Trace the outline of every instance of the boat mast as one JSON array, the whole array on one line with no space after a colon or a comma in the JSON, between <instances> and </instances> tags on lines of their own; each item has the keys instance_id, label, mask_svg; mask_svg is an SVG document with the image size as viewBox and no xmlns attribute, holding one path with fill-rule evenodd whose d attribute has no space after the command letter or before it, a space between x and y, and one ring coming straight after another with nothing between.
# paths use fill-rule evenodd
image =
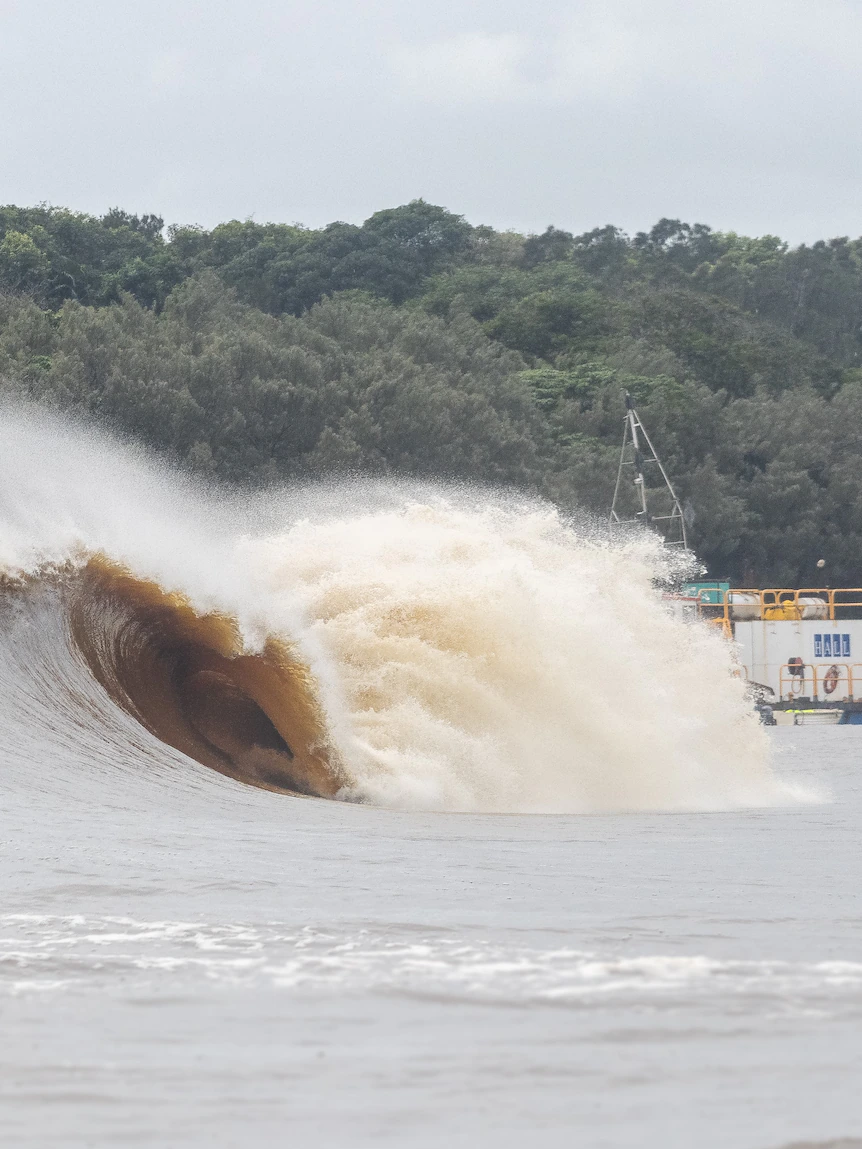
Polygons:
<instances>
[{"instance_id":1,"label":"boat mast","mask_svg":"<svg viewBox=\"0 0 862 1149\"><path fill-rule=\"evenodd\" d=\"M637 413L631 395L626 391L624 395L626 409L621 454L608 528L613 536L616 529L636 525L656 528L663 536L666 544L688 550L684 513L667 474ZM670 513L653 515L649 512L645 474L646 468L653 464L657 467L670 503ZM627 467L634 469L635 502L639 508L633 512L622 509L625 503L631 505L627 485L622 482Z\"/></svg>"}]
</instances>

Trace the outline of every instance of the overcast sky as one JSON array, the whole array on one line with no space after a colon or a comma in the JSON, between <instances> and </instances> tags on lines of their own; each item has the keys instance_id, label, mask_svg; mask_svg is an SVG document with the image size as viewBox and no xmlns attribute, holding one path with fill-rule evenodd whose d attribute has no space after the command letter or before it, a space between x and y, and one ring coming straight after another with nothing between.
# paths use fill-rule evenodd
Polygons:
<instances>
[{"instance_id":1,"label":"overcast sky","mask_svg":"<svg viewBox=\"0 0 862 1149\"><path fill-rule=\"evenodd\" d=\"M777 233L795 242L862 231L862 0L388 0L0 0L0 202L48 202L99 213L112 206L159 213L169 222L204 224L248 216L317 226L336 219L360 222L375 210L421 197L466 215L471 222L535 231L551 223L577 232L612 222L634 232L666 215L751 234Z\"/></svg>"}]
</instances>

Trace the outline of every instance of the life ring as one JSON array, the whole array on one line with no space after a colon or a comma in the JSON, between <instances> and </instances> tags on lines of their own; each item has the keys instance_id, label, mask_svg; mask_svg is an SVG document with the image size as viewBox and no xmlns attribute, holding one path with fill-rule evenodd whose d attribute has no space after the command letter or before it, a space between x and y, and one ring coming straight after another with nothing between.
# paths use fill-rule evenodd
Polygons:
<instances>
[{"instance_id":1,"label":"life ring","mask_svg":"<svg viewBox=\"0 0 862 1149\"><path fill-rule=\"evenodd\" d=\"M836 690L840 676L840 672L838 666L832 665L825 673L823 681L823 687L826 694L831 694Z\"/></svg>"}]
</instances>

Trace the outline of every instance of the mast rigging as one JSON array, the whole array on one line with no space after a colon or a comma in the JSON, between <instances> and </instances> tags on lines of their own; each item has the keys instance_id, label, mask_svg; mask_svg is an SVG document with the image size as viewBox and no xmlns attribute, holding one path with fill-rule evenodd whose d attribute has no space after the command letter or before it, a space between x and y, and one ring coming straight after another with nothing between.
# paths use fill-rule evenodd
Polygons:
<instances>
[{"instance_id":1,"label":"mast rigging","mask_svg":"<svg viewBox=\"0 0 862 1149\"><path fill-rule=\"evenodd\" d=\"M636 525L654 528L662 534L666 545L688 550L685 515L668 476L638 415L631 395L627 390L624 394L626 410L620 460L609 522L610 533ZM645 475L649 466L657 467L663 485L652 491L652 498L658 498L667 505L659 509L670 513L651 514L648 501L648 490ZM631 491L623 480L627 468L632 468L634 472L633 482L636 509L631 509Z\"/></svg>"}]
</instances>

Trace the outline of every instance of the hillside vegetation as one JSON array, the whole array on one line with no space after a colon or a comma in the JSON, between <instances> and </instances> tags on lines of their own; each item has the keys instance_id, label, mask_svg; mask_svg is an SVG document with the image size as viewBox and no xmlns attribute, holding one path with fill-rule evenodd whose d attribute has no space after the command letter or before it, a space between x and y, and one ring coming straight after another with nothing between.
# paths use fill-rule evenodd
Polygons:
<instances>
[{"instance_id":1,"label":"hillside vegetation","mask_svg":"<svg viewBox=\"0 0 862 1149\"><path fill-rule=\"evenodd\" d=\"M632 238L610 225L577 237L552 227L534 237L474 226L443 208L418 201L376 213L360 227L337 222L322 229L233 221L208 231L114 210L99 218L50 207L0 208L0 371L5 387L80 412L164 450L187 467L228 480L262 482L339 470L420 474L512 484L554 499L564 508L585 506L606 516L614 485L622 425L621 390L630 389L687 509L694 545L714 576L745 583L815 585L821 556L831 584L862 585L862 240L837 239L792 249L776 237L746 238L668 219Z\"/></svg>"}]
</instances>

